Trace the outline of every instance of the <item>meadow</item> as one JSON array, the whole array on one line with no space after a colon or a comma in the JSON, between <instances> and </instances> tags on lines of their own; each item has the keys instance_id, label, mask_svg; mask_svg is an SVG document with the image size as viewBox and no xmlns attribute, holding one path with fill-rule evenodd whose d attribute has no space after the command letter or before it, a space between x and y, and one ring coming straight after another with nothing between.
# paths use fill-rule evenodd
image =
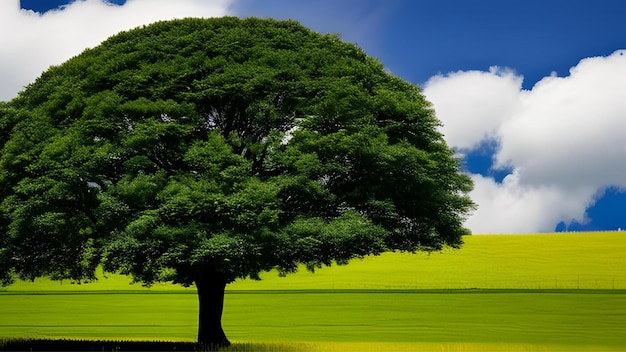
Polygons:
<instances>
[{"instance_id":1,"label":"meadow","mask_svg":"<svg viewBox=\"0 0 626 352\"><path fill-rule=\"evenodd\" d=\"M356 260L347 265L321 268L314 274L304 271L282 278L271 272L264 275L261 281L242 280L229 285L225 300L224 327L231 340L236 343L231 350L318 351L375 350L500 351L625 350L626 343L626 232L535 235L480 235L468 236L462 249L419 254L393 253ZM0 290L0 338L31 337L91 339L194 341L197 321L197 301L194 289L163 284L148 288L128 284L129 278L117 275L109 275L95 283L77 285L40 280L19 283Z\"/></svg>"}]
</instances>

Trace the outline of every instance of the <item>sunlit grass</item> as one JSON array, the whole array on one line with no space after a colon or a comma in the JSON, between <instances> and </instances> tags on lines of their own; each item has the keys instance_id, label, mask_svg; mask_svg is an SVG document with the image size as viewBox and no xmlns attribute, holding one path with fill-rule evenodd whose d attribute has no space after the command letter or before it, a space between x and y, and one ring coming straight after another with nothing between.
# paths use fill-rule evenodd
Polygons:
<instances>
[{"instance_id":1,"label":"sunlit grass","mask_svg":"<svg viewBox=\"0 0 626 352\"><path fill-rule=\"evenodd\" d=\"M271 341L294 343L306 342L317 344L347 343L512 344L551 346L563 345L590 346L601 344L609 348L626 347L626 292L606 290L536 291L519 290L485 291L391 291L311 291L227 293L223 322L225 330L233 341L256 343ZM194 341L197 325L197 305L195 295L186 293L117 293L53 294L34 295L16 294L0 294L0 336L10 337L135 340L161 340Z\"/></svg>"},{"instance_id":2,"label":"sunlit grass","mask_svg":"<svg viewBox=\"0 0 626 352\"><path fill-rule=\"evenodd\" d=\"M512 344L496 343L481 344L475 343L377 343L333 343L287 342L235 342L230 347L220 350L227 352L368 352L391 351L414 352L500 352L504 351L513 352L543 351L548 352L594 352L621 351L621 349L598 345L591 345L579 346L563 344L557 345ZM134 345L130 345L125 341L93 341L57 340L38 340L34 342L40 347L52 344L58 347L60 342L68 350L77 350L75 342L86 347L78 350L132 350ZM142 350L150 350L148 346L160 346L162 350L197 350L194 343L167 342L163 341L156 343L152 342L136 341L142 346ZM5 343L17 342L22 346L21 350L30 350L26 347L34 345L32 340L14 340L10 341L0 338L0 350L4 350Z\"/></svg>"},{"instance_id":3,"label":"sunlit grass","mask_svg":"<svg viewBox=\"0 0 626 352\"><path fill-rule=\"evenodd\" d=\"M626 233L584 233L584 234L468 236L462 250L447 249L440 253L392 253L353 261L349 265L318 269L314 275L305 271L282 278L273 273L265 273L263 281L240 280L228 286L223 323L226 331L234 344L230 351L367 351L390 350L413 351L592 351L623 350L626 344ZM116 274L95 283L79 285L38 280L33 283L23 282L0 290L0 337L194 341L197 327L197 300L194 289L164 284L147 289L139 285L128 286L129 278Z\"/></svg>"},{"instance_id":4,"label":"sunlit grass","mask_svg":"<svg viewBox=\"0 0 626 352\"><path fill-rule=\"evenodd\" d=\"M386 253L376 256L353 260L346 266L322 267L312 274L303 269L286 277L279 277L276 272L262 273L262 281L239 280L229 285L227 290L360 289L420 289L441 288L445 289L488 288L519 288L542 289L548 288L585 289L626 289L626 232L598 232L590 233L539 234L535 235L476 235L464 237L465 243L461 249L446 249L441 252L425 253ZM94 283L78 285L67 282L61 283L39 278L34 282L19 282L7 288L0 287L0 291L101 290L143 290L147 291L172 290L186 290L194 293L195 289L166 284L157 284L147 290L139 284L129 286L130 279L120 275L108 274L108 279L102 279Z\"/></svg>"},{"instance_id":5,"label":"sunlit grass","mask_svg":"<svg viewBox=\"0 0 626 352\"><path fill-rule=\"evenodd\" d=\"M594 352L623 351L622 348L610 347L599 345L591 345L579 346L563 344L557 345L516 344L494 343L376 343L271 343L250 343L236 344L224 351L251 352L374 352L389 351L412 352L523 352Z\"/></svg>"},{"instance_id":6,"label":"sunlit grass","mask_svg":"<svg viewBox=\"0 0 626 352\"><path fill-rule=\"evenodd\" d=\"M441 252L427 253L385 253L380 256L351 261L348 266L323 267L313 274L302 270L296 274L281 278L275 272L265 273L262 281L240 280L230 285L228 289L249 289L253 290L272 289L347 289L430 288L519 288L542 289L549 288L626 289L626 232L597 232L592 233L543 234L537 235L481 235L465 236L462 249L447 249Z\"/></svg>"}]
</instances>

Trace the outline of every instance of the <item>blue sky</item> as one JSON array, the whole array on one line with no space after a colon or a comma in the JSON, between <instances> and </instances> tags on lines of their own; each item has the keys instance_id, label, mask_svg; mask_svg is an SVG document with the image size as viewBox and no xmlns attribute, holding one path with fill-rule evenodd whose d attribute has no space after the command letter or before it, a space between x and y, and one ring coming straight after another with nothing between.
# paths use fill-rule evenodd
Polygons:
<instances>
[{"instance_id":1,"label":"blue sky","mask_svg":"<svg viewBox=\"0 0 626 352\"><path fill-rule=\"evenodd\" d=\"M12 16L6 3L0 10L10 20L4 22L25 32L23 41L0 40L0 46L25 57L21 63L42 60L23 74L31 80L52 64L57 64L117 31L171 16L213 16L224 15L293 18L318 31L339 33L344 40L358 44L369 54L378 58L393 73L422 87L444 125L443 131L449 144L463 156L466 171L472 175L477 189L471 194L480 207L466 224L477 233L549 232L556 230L606 230L626 227L626 196L620 191L626 187L626 87L626 56L622 50L626 48L626 2L619 0L477 0L473 1L449 0L124 0L108 1L118 6L105 6L98 0L88 0L60 9L68 0L22 0ZM67 51L53 55L49 43L69 43ZM18 80L19 70L6 70L6 81ZM10 99L19 88L0 93L0 100ZM9 59L0 54L0 66ZM68 28L55 35L58 27Z\"/></svg>"}]
</instances>

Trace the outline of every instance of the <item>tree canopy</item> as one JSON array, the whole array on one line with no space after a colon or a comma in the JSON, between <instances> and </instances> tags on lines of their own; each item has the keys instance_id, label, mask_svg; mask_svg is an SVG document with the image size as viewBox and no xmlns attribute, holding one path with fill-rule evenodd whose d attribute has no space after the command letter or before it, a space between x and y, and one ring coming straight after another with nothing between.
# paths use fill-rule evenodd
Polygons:
<instances>
[{"instance_id":1,"label":"tree canopy","mask_svg":"<svg viewBox=\"0 0 626 352\"><path fill-rule=\"evenodd\" d=\"M3 283L45 276L55 279L92 280L99 264L106 270L130 275L139 282L171 281L185 285L217 282L225 284L239 278L258 278L259 272L275 269L286 275L304 264L310 269L385 251L437 250L445 246L458 247L462 242L464 216L475 206L466 194L473 188L470 178L460 172L460 164L438 130L439 121L418 87L386 72L382 64L352 44L341 41L337 36L317 34L294 21L228 18L190 19L161 22L121 33L46 72L11 101L0 105L0 275Z\"/></svg>"}]
</instances>

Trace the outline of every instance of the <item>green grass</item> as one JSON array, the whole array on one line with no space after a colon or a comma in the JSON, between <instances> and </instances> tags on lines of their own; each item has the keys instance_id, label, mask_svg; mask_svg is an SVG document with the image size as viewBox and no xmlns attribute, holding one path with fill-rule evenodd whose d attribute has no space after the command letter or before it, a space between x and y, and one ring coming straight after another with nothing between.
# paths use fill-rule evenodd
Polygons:
<instances>
[{"instance_id":1,"label":"green grass","mask_svg":"<svg viewBox=\"0 0 626 352\"><path fill-rule=\"evenodd\" d=\"M321 292L313 291L245 292L227 294L224 327L233 341L250 342L280 341L291 343L344 343L430 344L517 345L599 347L621 349L626 345L626 292L606 290L580 291L477 290L471 291L333 291ZM114 293L58 294L2 295L2 308L0 312L0 336L20 337L137 340L163 340L194 341L196 328L196 295L184 293Z\"/></svg>"},{"instance_id":2,"label":"green grass","mask_svg":"<svg viewBox=\"0 0 626 352\"><path fill-rule=\"evenodd\" d=\"M127 339L186 340L193 339L193 333L197 327L197 303L195 295L188 294L98 293L86 293L82 294L38 294L0 295L0 336L23 337L43 337L93 339Z\"/></svg>"},{"instance_id":3,"label":"green grass","mask_svg":"<svg viewBox=\"0 0 626 352\"><path fill-rule=\"evenodd\" d=\"M322 267L314 273L303 270L283 278L272 272L264 273L261 281L240 280L227 286L227 290L354 289L417 289L518 288L541 289L547 288L584 289L626 289L626 232L599 232L537 235L477 235L465 237L465 243L460 250L450 249L432 253L387 253L377 256L354 260L347 266ZM34 282L19 282L7 288L0 287L0 291L60 291L137 290L145 292L154 291L188 291L195 292L193 288L187 288L166 284L158 284L148 289L137 284L129 286L130 279L120 275L108 274L108 279L102 279L94 283L78 285L67 282L62 283L39 279Z\"/></svg>"},{"instance_id":4,"label":"green grass","mask_svg":"<svg viewBox=\"0 0 626 352\"><path fill-rule=\"evenodd\" d=\"M322 268L315 273L301 272L281 279L274 273L266 273L263 281L241 280L229 286L223 320L226 332L236 343L232 350L296 351L429 350L459 351L538 350L625 350L626 344L626 233L469 236L462 250L446 250L442 253L416 254L391 253L354 261L350 265ZM80 338L89 339L194 341L197 322L197 301L194 290L165 284L147 289L138 285L128 286L129 278L110 274L108 278L86 285L61 284L39 279L33 283L21 282L0 291L0 337Z\"/></svg>"},{"instance_id":5,"label":"green grass","mask_svg":"<svg viewBox=\"0 0 626 352\"><path fill-rule=\"evenodd\" d=\"M465 243L460 250L448 249L441 252L412 254L408 253L385 253L380 256L353 261L347 266L322 267L313 274L302 270L296 274L281 278L274 272L266 273L261 281L242 280L230 285L229 289L323 289L327 288L344 289L377 289L400 288L422 289L441 288L459 289L474 288L549 288L626 289L626 232L601 232L595 233L552 234L540 235L477 235L465 237Z\"/></svg>"}]
</instances>

